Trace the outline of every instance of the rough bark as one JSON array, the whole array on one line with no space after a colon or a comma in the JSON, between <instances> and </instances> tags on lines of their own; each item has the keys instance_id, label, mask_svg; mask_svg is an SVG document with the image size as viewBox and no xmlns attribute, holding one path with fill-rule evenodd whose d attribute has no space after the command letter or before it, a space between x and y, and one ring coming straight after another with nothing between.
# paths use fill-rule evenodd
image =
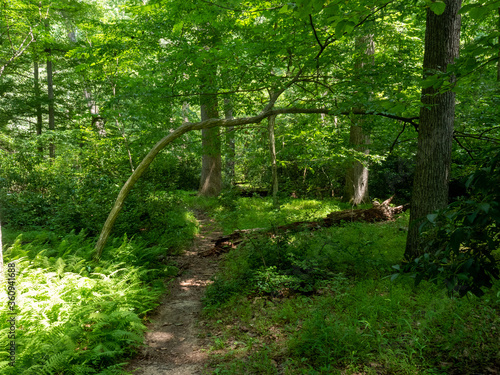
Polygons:
<instances>
[{"instance_id":1,"label":"rough bark","mask_svg":"<svg viewBox=\"0 0 500 375\"><path fill-rule=\"evenodd\" d=\"M51 132L55 130L55 119L54 100L53 77L52 62L49 57L47 60L47 76L48 98L48 128ZM55 146L52 141L49 145L49 158L55 158Z\"/></svg>"},{"instance_id":2,"label":"rough bark","mask_svg":"<svg viewBox=\"0 0 500 375\"><path fill-rule=\"evenodd\" d=\"M498 56L499 59L497 63L497 82L500 82L500 34L498 37L498 43L499 47ZM499 15L498 24L498 31L500 31L500 6L498 9L498 17Z\"/></svg>"},{"instance_id":3,"label":"rough bark","mask_svg":"<svg viewBox=\"0 0 500 375\"><path fill-rule=\"evenodd\" d=\"M455 108L455 93L451 91L441 93L431 86L422 90L417 152L415 173L411 203L410 220L410 226L406 245L405 258L410 261L421 255L419 240L418 220L438 209L444 208L448 202L448 185L451 162L451 153ZM460 30L461 19L458 12L461 6L461 0L445 0L446 8L443 14L439 16L429 10L427 12L424 59L423 66L424 76L445 73L448 64L452 64L459 54Z\"/></svg>"},{"instance_id":4,"label":"rough bark","mask_svg":"<svg viewBox=\"0 0 500 375\"><path fill-rule=\"evenodd\" d=\"M219 128L202 129L202 167L199 194L201 196L213 197L219 195L222 188L222 170L221 147L220 133ZM203 94L200 96L201 114L201 120L218 119L217 95Z\"/></svg>"},{"instance_id":5,"label":"rough bark","mask_svg":"<svg viewBox=\"0 0 500 375\"><path fill-rule=\"evenodd\" d=\"M279 208L278 191L278 176L276 158L275 130L275 126L276 116L275 115L268 117L268 126L269 142L271 162L272 178L272 187L273 205L275 208Z\"/></svg>"},{"instance_id":6,"label":"rough bark","mask_svg":"<svg viewBox=\"0 0 500 375\"><path fill-rule=\"evenodd\" d=\"M351 166L347 169L346 176L346 182L344 192L344 200L349 202L355 206L360 204L369 202L369 196L368 183L369 171L366 165L358 161L354 161ZM356 151L364 153L366 155L370 154L368 146L371 143L369 135L364 131L362 126L358 124L356 125L352 124L350 128L350 144Z\"/></svg>"}]
</instances>

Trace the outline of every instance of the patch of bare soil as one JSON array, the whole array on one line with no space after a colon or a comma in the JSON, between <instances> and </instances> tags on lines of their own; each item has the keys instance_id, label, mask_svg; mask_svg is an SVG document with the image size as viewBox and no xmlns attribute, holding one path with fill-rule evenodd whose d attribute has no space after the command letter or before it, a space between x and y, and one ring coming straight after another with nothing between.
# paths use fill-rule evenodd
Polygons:
<instances>
[{"instance_id":1,"label":"patch of bare soil","mask_svg":"<svg viewBox=\"0 0 500 375\"><path fill-rule=\"evenodd\" d=\"M183 254L172 258L180 270L179 274L170 284L170 293L166 295L154 314L145 337L145 346L136 358L124 369L138 375L188 375L201 374L205 364L208 359L207 348L198 337L199 332L197 324L202 307L201 301L205 288L210 282L217 269L217 258L211 257L202 257L198 255L213 247L213 241L222 235L214 222L201 212L195 212L200 224L200 234L194 239L190 249Z\"/></svg>"}]
</instances>

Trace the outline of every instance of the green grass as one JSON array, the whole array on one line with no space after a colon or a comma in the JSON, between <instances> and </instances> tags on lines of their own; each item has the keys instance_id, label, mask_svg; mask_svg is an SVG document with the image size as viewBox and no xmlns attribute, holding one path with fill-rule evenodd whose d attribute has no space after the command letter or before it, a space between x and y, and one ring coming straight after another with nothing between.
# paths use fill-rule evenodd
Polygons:
<instances>
[{"instance_id":1,"label":"green grass","mask_svg":"<svg viewBox=\"0 0 500 375\"><path fill-rule=\"evenodd\" d=\"M219 222L223 229L225 234L238 230L257 228L269 228L297 221L313 221L324 217L331 212L346 209L352 208L348 203L344 203L332 198L323 200L286 198L281 200L280 209L274 209L271 197L255 197L251 198L241 197L227 193L217 198L203 198L187 194L183 195L190 206L206 210Z\"/></svg>"},{"instance_id":2,"label":"green grass","mask_svg":"<svg viewBox=\"0 0 500 375\"><path fill-rule=\"evenodd\" d=\"M416 287L411 276L401 276L391 282L391 277L396 271L391 267L401 261L406 238L407 215L393 222L373 224L357 223L314 231L278 234L273 238L250 239L244 246L227 254L218 274L206 293L204 314L213 344L209 373L226 374L461 374L490 373L500 367L500 342L497 337L500 327L500 282L480 299L471 295L461 299L447 297L446 290L425 282ZM297 201L292 203L306 208L288 217L291 221L313 216L318 205ZM256 216L265 217L269 208L267 200L262 200L262 207L252 213L242 214L241 221ZM254 197L248 204L254 208L257 204ZM244 206L241 198L238 204Z\"/></svg>"}]
</instances>

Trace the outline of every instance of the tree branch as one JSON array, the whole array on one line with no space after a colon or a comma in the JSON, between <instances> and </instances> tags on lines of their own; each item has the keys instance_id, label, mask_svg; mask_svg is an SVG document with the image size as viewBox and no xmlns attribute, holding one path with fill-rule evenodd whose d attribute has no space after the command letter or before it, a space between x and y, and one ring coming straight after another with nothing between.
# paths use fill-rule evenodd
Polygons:
<instances>
[{"instance_id":1,"label":"tree branch","mask_svg":"<svg viewBox=\"0 0 500 375\"><path fill-rule=\"evenodd\" d=\"M390 1L381 6L377 9L369 14L354 26L354 30L355 29L359 27L366 22L369 18L377 13L381 10L388 6L391 3L395 1L396 0L390 0ZM322 48L320 50L314 59L318 59L319 57L323 52L326 48L328 46L334 42L338 40L338 39L335 34L332 34L326 38ZM343 32L342 36L347 34L347 32Z\"/></svg>"},{"instance_id":2,"label":"tree branch","mask_svg":"<svg viewBox=\"0 0 500 375\"><path fill-rule=\"evenodd\" d=\"M389 150L389 154L392 153L393 150L399 138L405 130L406 126L407 123L405 121L402 129L403 130L401 130L392 144Z\"/></svg>"},{"instance_id":3,"label":"tree branch","mask_svg":"<svg viewBox=\"0 0 500 375\"><path fill-rule=\"evenodd\" d=\"M295 77L284 87L271 95L270 101L258 115L252 117L248 117L232 119L210 119L194 123L189 122L185 122L179 127L159 141L149 152L144 158L122 187L103 227L98 240L96 244L94 258L99 259L116 220L131 189L146 170L161 150L169 144L187 132L194 130L208 129L216 127L233 127L259 123L264 119L271 116L281 114L324 114L335 113L331 109L325 108L284 108L272 109L276 101L281 94L297 80L301 72L300 70ZM369 113L360 111L340 113L347 115L353 113L357 115L379 115L412 123L413 118L408 118L378 113Z\"/></svg>"},{"instance_id":4,"label":"tree branch","mask_svg":"<svg viewBox=\"0 0 500 375\"><path fill-rule=\"evenodd\" d=\"M456 135L453 135L453 139L457 142L458 145L468 153L472 160L474 160L475 159L472 154L471 151L461 144L461 142L457 139Z\"/></svg>"},{"instance_id":5,"label":"tree branch","mask_svg":"<svg viewBox=\"0 0 500 375\"><path fill-rule=\"evenodd\" d=\"M312 15L310 13L309 16L310 24L317 42L319 43L320 49L324 49L324 48L317 34L313 21Z\"/></svg>"},{"instance_id":6,"label":"tree branch","mask_svg":"<svg viewBox=\"0 0 500 375\"><path fill-rule=\"evenodd\" d=\"M35 41L32 28L30 26L30 30L28 34L23 41L17 52L1 67L0 68L0 77L1 77L3 73L5 68L24 52L33 41ZM30 36L31 36L31 38L29 42L24 46L24 45Z\"/></svg>"}]
</instances>

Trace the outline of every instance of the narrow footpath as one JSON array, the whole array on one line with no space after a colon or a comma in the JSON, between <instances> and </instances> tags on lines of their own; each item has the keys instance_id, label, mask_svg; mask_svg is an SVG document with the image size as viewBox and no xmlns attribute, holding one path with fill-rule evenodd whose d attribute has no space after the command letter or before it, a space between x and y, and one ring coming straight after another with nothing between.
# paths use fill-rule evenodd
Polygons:
<instances>
[{"instance_id":1,"label":"narrow footpath","mask_svg":"<svg viewBox=\"0 0 500 375\"><path fill-rule=\"evenodd\" d=\"M217 257L202 257L198 255L211 248L214 240L222 235L213 220L208 218L203 212L197 211L195 213L200 224L200 233L193 241L192 245L184 254L171 258L180 270L178 276L170 283L170 293L166 295L152 317L145 338L145 346L135 359L124 369L137 375L189 375L202 374L204 366L208 359L207 348L198 336L198 330L197 325L202 307L201 298L207 285L217 269Z\"/></svg>"}]
</instances>

